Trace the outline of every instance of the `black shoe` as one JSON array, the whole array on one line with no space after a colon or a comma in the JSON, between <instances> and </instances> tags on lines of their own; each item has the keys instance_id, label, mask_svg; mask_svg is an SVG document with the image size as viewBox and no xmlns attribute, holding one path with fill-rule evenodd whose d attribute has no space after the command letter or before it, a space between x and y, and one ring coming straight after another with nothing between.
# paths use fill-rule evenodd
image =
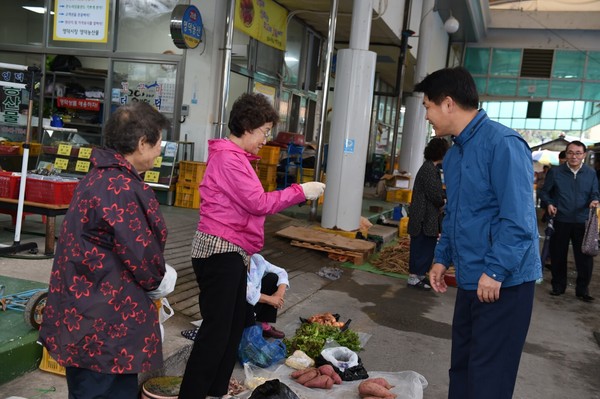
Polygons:
<instances>
[{"instance_id":1,"label":"black shoe","mask_svg":"<svg viewBox=\"0 0 600 399\"><path fill-rule=\"evenodd\" d=\"M431 290L431 287L429 283L428 285L429 280L427 278L427 282L424 281L425 279L421 280L418 283L414 284L407 284L408 287L411 287L427 291Z\"/></svg>"},{"instance_id":2,"label":"black shoe","mask_svg":"<svg viewBox=\"0 0 600 399\"><path fill-rule=\"evenodd\" d=\"M552 289L550 292L550 295L555 296L559 296L563 294L564 292L563 290L562 292L556 289Z\"/></svg>"},{"instance_id":3,"label":"black shoe","mask_svg":"<svg viewBox=\"0 0 600 399\"><path fill-rule=\"evenodd\" d=\"M591 295L576 295L576 297L580 300L584 301L585 302L590 302L594 301L595 298L590 296Z\"/></svg>"}]
</instances>

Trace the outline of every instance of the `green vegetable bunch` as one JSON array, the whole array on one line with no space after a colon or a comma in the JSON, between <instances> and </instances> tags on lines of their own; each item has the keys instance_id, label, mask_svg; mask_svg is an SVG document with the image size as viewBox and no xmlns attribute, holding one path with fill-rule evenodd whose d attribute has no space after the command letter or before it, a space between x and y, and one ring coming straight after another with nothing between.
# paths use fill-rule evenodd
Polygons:
<instances>
[{"instance_id":1,"label":"green vegetable bunch","mask_svg":"<svg viewBox=\"0 0 600 399\"><path fill-rule=\"evenodd\" d=\"M325 325L317 323L302 323L300 327L296 330L296 333L292 339L285 338L284 341L289 356L296 350L300 350L313 359L319 356L325 344L328 339L335 341L340 345L348 348L356 352L361 350L358 334L350 329L347 329L343 332L337 327Z\"/></svg>"}]
</instances>

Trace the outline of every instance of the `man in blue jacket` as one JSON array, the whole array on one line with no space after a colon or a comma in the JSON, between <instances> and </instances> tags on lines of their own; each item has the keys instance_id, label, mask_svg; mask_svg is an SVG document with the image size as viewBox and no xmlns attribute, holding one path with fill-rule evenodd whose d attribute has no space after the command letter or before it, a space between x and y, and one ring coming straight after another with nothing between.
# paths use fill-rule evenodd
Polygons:
<instances>
[{"instance_id":1,"label":"man in blue jacket","mask_svg":"<svg viewBox=\"0 0 600 399\"><path fill-rule=\"evenodd\" d=\"M590 302L595 299L589 295L588 287L591 280L593 268L593 257L582 253L581 249L584 235L586 222L589 216L590 208L595 209L599 203L598 181L595 171L589 166L582 164L586 154L586 146L581 141L573 141L567 145L566 151L567 161L559 166L552 168L548 173L540 196L542 201L546 202L548 215L554 218L554 232L550 239L550 250L552 277L552 286L551 295L558 296L565 293L567 285L567 258L570 241L572 244L577 273L575 293L577 298L585 302Z\"/></svg>"},{"instance_id":2,"label":"man in blue jacket","mask_svg":"<svg viewBox=\"0 0 600 399\"><path fill-rule=\"evenodd\" d=\"M450 399L489 399L512 398L518 368L531 317L535 282L542 275L539 251L539 238L535 211L532 199L534 174L531 152L527 144L517 132L489 119L484 110L478 110L479 98L473 78L465 68L458 67L439 70L429 75L415 87L415 92L423 92L427 119L435 131L436 136L452 136L453 144L443 160L447 195L446 213L430 274L431 287L437 292L445 292L447 288L443 278L449 266L454 266L458 288L453 321L449 395Z\"/></svg>"}]
</instances>

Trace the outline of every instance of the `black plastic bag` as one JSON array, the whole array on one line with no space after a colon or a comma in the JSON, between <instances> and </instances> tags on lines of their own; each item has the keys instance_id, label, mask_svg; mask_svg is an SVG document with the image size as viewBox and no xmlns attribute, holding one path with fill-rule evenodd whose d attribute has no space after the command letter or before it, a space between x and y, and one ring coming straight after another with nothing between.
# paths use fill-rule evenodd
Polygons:
<instances>
[{"instance_id":1,"label":"black plastic bag","mask_svg":"<svg viewBox=\"0 0 600 399\"><path fill-rule=\"evenodd\" d=\"M272 379L274 380L269 380L264 383L256 388L252 393L249 399L300 399L286 384L282 383L277 379Z\"/></svg>"},{"instance_id":2,"label":"black plastic bag","mask_svg":"<svg viewBox=\"0 0 600 399\"><path fill-rule=\"evenodd\" d=\"M369 378L367 371L364 367L359 356L358 359L358 365L348 368L342 371L337 367L333 364L325 359L321 354L315 360L316 367L326 364L331 365L336 373L338 374L343 381L354 381Z\"/></svg>"}]
</instances>

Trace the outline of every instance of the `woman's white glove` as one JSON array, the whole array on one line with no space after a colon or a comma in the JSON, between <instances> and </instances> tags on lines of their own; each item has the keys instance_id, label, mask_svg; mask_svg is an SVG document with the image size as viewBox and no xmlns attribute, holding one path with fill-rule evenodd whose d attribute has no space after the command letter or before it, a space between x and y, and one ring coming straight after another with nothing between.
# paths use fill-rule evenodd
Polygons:
<instances>
[{"instance_id":1,"label":"woman's white glove","mask_svg":"<svg viewBox=\"0 0 600 399\"><path fill-rule=\"evenodd\" d=\"M306 200L315 200L319 198L323 193L325 189L326 185L324 183L318 182L312 181L314 182L309 182L301 184Z\"/></svg>"}]
</instances>

